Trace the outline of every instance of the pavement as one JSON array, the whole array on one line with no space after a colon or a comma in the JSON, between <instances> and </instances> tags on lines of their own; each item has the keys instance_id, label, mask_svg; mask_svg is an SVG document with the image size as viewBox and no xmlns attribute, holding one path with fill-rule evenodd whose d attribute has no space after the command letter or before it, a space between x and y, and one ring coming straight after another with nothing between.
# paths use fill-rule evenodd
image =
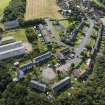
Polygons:
<instances>
[{"instance_id":1,"label":"pavement","mask_svg":"<svg viewBox=\"0 0 105 105\"><path fill-rule=\"evenodd\" d=\"M70 69L70 66L73 62L76 66L77 65L81 62L81 58L79 57L81 57L81 53L84 49L85 48L92 33L94 26L94 21L90 18L88 18L88 22L89 20L90 25L86 32L85 31L85 35L81 41L79 47L75 49L74 48L75 56L73 59L68 60L66 64L59 66L61 67L56 68L56 70L58 70L62 71L66 70L66 71ZM47 74L46 76L48 76Z\"/></svg>"},{"instance_id":2,"label":"pavement","mask_svg":"<svg viewBox=\"0 0 105 105\"><path fill-rule=\"evenodd\" d=\"M81 57L81 53L84 49L85 48L92 33L94 26L94 21L89 18L88 19L88 20L90 24L90 26L85 33L85 35L81 41L79 47L76 49L74 49L75 55L75 57L67 62L67 63L63 65L58 68L57 69L57 70L61 70L61 71L65 70L69 70L70 68L70 66L73 62L76 66L77 65L81 62L81 58L79 57Z\"/></svg>"}]
</instances>

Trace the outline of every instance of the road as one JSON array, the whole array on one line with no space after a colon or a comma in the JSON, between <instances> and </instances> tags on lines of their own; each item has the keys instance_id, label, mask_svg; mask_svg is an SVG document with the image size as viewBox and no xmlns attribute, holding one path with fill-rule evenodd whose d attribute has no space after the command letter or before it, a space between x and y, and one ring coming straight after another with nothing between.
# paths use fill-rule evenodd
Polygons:
<instances>
[{"instance_id":1,"label":"road","mask_svg":"<svg viewBox=\"0 0 105 105\"><path fill-rule=\"evenodd\" d=\"M81 42L80 43L79 47L76 49L74 49L75 55L74 59L69 60L66 64L63 65L58 68L57 69L57 70L61 70L61 71L69 69L71 64L74 63L76 65L78 65L81 61L80 55L82 51L83 51L86 46L91 35L94 27L94 21L89 18L88 19L88 20L90 24L90 26L85 33L85 35Z\"/></svg>"},{"instance_id":2,"label":"road","mask_svg":"<svg viewBox=\"0 0 105 105\"><path fill-rule=\"evenodd\" d=\"M56 68L56 70L58 70L62 71L67 70L67 72L70 68L70 66L73 62L76 66L77 65L81 62L81 58L79 57L81 57L81 53L84 49L85 48L92 33L94 26L94 21L90 18L88 18L88 20L90 24L90 26L85 33L85 35L81 41L79 47L75 49L74 48L75 56L73 59L68 60L66 64L59 66L61 67Z\"/></svg>"}]
</instances>

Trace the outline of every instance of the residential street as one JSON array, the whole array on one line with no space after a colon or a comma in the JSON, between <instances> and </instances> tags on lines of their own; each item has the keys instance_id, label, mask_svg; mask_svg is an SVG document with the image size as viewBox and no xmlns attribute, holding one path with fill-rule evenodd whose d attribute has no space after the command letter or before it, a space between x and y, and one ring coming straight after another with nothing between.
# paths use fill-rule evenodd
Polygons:
<instances>
[{"instance_id":1,"label":"residential street","mask_svg":"<svg viewBox=\"0 0 105 105\"><path fill-rule=\"evenodd\" d=\"M74 49L75 55L74 59L72 59L68 60L66 64L59 66L61 67L56 68L56 70L64 71L64 70L68 71L70 67L70 66L73 62L75 65L78 65L81 61L80 55L82 51L83 51L86 46L91 35L94 27L94 21L90 18L88 18L88 20L90 24L90 26L87 30L84 37L80 43L79 47L76 49Z\"/></svg>"},{"instance_id":2,"label":"residential street","mask_svg":"<svg viewBox=\"0 0 105 105\"><path fill-rule=\"evenodd\" d=\"M79 47L77 48L79 49L75 49L75 55L74 59L69 60L66 64L61 66L58 68L56 69L58 70L62 70L60 71L67 70L68 70L71 64L74 63L76 65L78 65L81 61L80 55L81 53L84 49L88 42L90 36L91 36L94 26L94 21L92 19L88 18L88 20L90 24L90 26L87 30L85 34L85 36L82 40Z\"/></svg>"}]
</instances>

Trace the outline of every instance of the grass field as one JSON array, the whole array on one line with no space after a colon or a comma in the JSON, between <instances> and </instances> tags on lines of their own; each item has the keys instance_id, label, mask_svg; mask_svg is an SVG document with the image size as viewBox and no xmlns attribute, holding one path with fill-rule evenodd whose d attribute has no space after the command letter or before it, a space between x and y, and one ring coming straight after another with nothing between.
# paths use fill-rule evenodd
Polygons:
<instances>
[{"instance_id":1,"label":"grass field","mask_svg":"<svg viewBox=\"0 0 105 105\"><path fill-rule=\"evenodd\" d=\"M39 18L43 18L48 17L56 19L62 19L63 18L58 11L59 10L61 9L57 6L56 1L57 0L27 0L27 4L26 11L25 20L30 20Z\"/></svg>"},{"instance_id":2,"label":"grass field","mask_svg":"<svg viewBox=\"0 0 105 105\"><path fill-rule=\"evenodd\" d=\"M11 0L0 0L0 16L1 16L5 8L9 3Z\"/></svg>"},{"instance_id":3,"label":"grass field","mask_svg":"<svg viewBox=\"0 0 105 105\"><path fill-rule=\"evenodd\" d=\"M25 29L13 29L15 30L8 31L3 34L6 36L13 36L17 41L21 41L20 40L24 42L27 42L27 39L25 33Z\"/></svg>"}]
</instances>

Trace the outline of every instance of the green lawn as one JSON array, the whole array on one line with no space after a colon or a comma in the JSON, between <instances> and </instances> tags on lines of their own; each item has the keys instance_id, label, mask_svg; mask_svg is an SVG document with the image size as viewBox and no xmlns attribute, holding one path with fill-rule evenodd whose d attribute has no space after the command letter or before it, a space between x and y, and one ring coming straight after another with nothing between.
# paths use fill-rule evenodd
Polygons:
<instances>
[{"instance_id":1,"label":"green lawn","mask_svg":"<svg viewBox=\"0 0 105 105\"><path fill-rule=\"evenodd\" d=\"M8 31L3 34L6 36L12 36L17 40L24 41L22 42L27 42L27 39L25 33L25 29L13 29L15 30Z\"/></svg>"},{"instance_id":2,"label":"green lawn","mask_svg":"<svg viewBox=\"0 0 105 105\"><path fill-rule=\"evenodd\" d=\"M60 23L66 28L68 28L72 22L71 23L67 20L61 20Z\"/></svg>"},{"instance_id":3,"label":"green lawn","mask_svg":"<svg viewBox=\"0 0 105 105\"><path fill-rule=\"evenodd\" d=\"M5 8L9 3L11 0L0 0L0 14L1 16Z\"/></svg>"},{"instance_id":4,"label":"green lawn","mask_svg":"<svg viewBox=\"0 0 105 105\"><path fill-rule=\"evenodd\" d=\"M105 5L98 0L93 0L94 4L95 3L100 7L101 7L105 9Z\"/></svg>"}]
</instances>

